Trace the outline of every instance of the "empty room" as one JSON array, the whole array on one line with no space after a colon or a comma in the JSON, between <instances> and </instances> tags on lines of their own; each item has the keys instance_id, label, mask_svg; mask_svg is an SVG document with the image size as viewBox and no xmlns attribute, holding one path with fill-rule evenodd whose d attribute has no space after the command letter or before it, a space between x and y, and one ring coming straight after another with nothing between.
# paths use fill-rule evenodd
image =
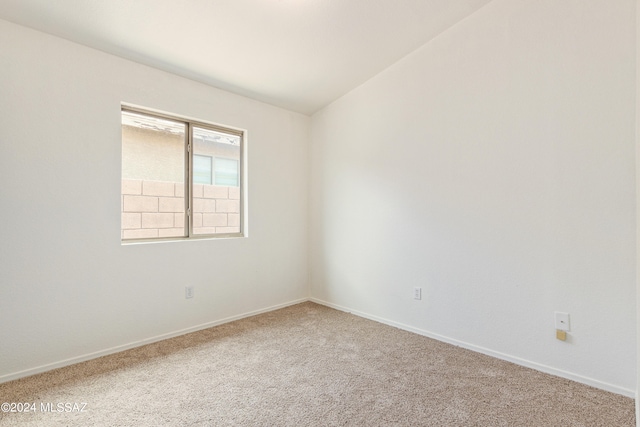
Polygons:
<instances>
[{"instance_id":1,"label":"empty room","mask_svg":"<svg viewBox=\"0 0 640 427\"><path fill-rule=\"evenodd\" d=\"M635 0L153 0L0 0L0 238L0 426L305 426L637 426L639 369L637 186L639 3Z\"/></svg>"}]
</instances>

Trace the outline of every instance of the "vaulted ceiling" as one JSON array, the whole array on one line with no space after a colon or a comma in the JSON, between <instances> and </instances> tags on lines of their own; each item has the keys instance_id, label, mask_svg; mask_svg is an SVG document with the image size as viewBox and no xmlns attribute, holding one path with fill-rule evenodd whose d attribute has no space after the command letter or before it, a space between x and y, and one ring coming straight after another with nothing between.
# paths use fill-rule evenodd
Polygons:
<instances>
[{"instance_id":1,"label":"vaulted ceiling","mask_svg":"<svg viewBox=\"0 0 640 427\"><path fill-rule=\"evenodd\" d=\"M364 82L485 5L489 0L156 0L0 0L0 18L64 38L88 46L281 107L306 114L311 114Z\"/></svg>"}]
</instances>

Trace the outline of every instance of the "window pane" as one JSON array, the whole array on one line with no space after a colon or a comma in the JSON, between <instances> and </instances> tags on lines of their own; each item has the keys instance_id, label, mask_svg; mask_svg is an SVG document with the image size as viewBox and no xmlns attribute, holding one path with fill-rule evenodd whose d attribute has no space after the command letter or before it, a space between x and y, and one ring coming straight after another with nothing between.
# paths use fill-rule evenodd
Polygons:
<instances>
[{"instance_id":1,"label":"window pane","mask_svg":"<svg viewBox=\"0 0 640 427\"><path fill-rule=\"evenodd\" d=\"M232 186L239 187L239 179L238 160L221 158L215 158L215 181L216 185Z\"/></svg>"},{"instance_id":2,"label":"window pane","mask_svg":"<svg viewBox=\"0 0 640 427\"><path fill-rule=\"evenodd\" d=\"M194 171L193 184L193 235L240 233L240 170L241 138L237 135L216 130L193 126L193 167ZM201 166L196 166L197 158L206 157L213 160L213 164L209 163L209 181L205 183L196 177L196 172ZM211 166L213 166L213 174L211 174Z\"/></svg>"},{"instance_id":3,"label":"window pane","mask_svg":"<svg viewBox=\"0 0 640 427\"><path fill-rule=\"evenodd\" d=\"M210 156L206 156L194 154L193 159L193 179L194 183L201 184L212 184L212 159Z\"/></svg>"},{"instance_id":4,"label":"window pane","mask_svg":"<svg viewBox=\"0 0 640 427\"><path fill-rule=\"evenodd\" d=\"M122 111L122 210L121 233L122 239L173 237L186 236L185 219L185 143L186 127L184 123L134 112Z\"/></svg>"}]
</instances>

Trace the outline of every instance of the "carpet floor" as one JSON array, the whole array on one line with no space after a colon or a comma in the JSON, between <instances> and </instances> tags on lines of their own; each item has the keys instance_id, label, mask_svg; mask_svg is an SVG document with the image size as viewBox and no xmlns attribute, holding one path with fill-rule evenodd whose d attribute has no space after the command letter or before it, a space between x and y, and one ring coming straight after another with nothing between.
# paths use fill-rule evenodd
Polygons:
<instances>
[{"instance_id":1,"label":"carpet floor","mask_svg":"<svg viewBox=\"0 0 640 427\"><path fill-rule=\"evenodd\" d=\"M634 401L629 398L549 375L312 303L308 302L11 382L0 384L0 402L21 402L31 404L29 412L0 413L0 426L443 426L635 426Z\"/></svg>"}]
</instances>

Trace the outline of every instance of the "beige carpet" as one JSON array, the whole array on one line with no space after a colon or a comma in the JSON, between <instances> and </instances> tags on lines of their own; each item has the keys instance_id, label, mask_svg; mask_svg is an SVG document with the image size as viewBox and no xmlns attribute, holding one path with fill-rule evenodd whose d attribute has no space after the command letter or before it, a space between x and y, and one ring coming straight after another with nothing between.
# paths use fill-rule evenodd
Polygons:
<instances>
[{"instance_id":1,"label":"beige carpet","mask_svg":"<svg viewBox=\"0 0 640 427\"><path fill-rule=\"evenodd\" d=\"M548 375L311 303L298 305L35 376L0 385L0 402L36 402L36 413L0 413L0 426L383 426L634 426L634 401L628 398ZM43 401L45 409L80 410L85 402L84 412L42 412ZM80 404L59 407L58 403Z\"/></svg>"}]
</instances>

